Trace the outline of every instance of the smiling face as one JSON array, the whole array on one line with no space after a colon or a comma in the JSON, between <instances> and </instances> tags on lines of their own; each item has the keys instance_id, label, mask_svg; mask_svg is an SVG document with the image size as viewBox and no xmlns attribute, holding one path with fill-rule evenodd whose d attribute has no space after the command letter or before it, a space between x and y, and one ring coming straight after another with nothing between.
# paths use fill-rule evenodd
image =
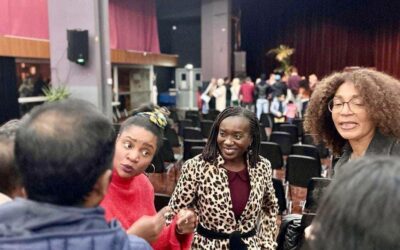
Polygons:
<instances>
[{"instance_id":1,"label":"smiling face","mask_svg":"<svg viewBox=\"0 0 400 250\"><path fill-rule=\"evenodd\" d=\"M143 128L138 126L132 125L124 130L118 137L116 143L116 148L113 163L114 168L117 172L120 177L125 178L130 178L138 175L144 172L146 168L150 165L157 148L157 138L154 134L147 130Z\"/></svg>"},{"instance_id":2,"label":"smiling face","mask_svg":"<svg viewBox=\"0 0 400 250\"><path fill-rule=\"evenodd\" d=\"M239 116L233 116L225 118L220 124L217 140L219 150L223 157L226 162L242 161L245 153L252 142L252 136L250 132L250 126L249 122L246 118Z\"/></svg>"},{"instance_id":3,"label":"smiling face","mask_svg":"<svg viewBox=\"0 0 400 250\"><path fill-rule=\"evenodd\" d=\"M336 91L334 98L334 103L339 104L351 101L351 103L345 103L342 108L332 112L332 118L338 132L344 139L348 140L350 144L355 143L365 143L367 147L375 132L376 127L369 114L365 105L365 102L360 95L359 91L355 87L353 83L346 81Z\"/></svg>"}]
</instances>

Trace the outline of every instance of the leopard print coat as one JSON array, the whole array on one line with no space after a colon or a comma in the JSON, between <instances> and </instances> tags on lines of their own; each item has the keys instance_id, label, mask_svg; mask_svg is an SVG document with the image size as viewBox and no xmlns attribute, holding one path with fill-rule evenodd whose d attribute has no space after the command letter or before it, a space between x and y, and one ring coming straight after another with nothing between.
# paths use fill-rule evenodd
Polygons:
<instances>
[{"instance_id":1,"label":"leopard print coat","mask_svg":"<svg viewBox=\"0 0 400 250\"><path fill-rule=\"evenodd\" d=\"M199 218L199 223L207 229L229 234L235 231L239 231L244 234L256 227L258 228L256 236L243 239L249 249L276 249L275 235L277 230L276 219L278 208L272 181L272 169L269 161L262 157L255 167L248 167L251 188L249 199L243 212L237 222L232 208L232 204L228 182L227 172L223 167L224 161L221 155L218 156L216 165L205 162L199 154L198 156L186 161L182 168L182 173L170 201L169 205L172 211L172 215L176 214L180 209L190 207L194 208ZM229 249L229 239L223 240L209 239L195 233L192 245L192 249Z\"/></svg>"}]
</instances>

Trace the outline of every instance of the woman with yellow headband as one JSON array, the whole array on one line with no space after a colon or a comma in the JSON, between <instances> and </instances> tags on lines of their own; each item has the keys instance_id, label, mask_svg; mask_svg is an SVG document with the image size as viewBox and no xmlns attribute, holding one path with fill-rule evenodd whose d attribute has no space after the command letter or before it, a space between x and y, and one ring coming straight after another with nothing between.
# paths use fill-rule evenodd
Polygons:
<instances>
[{"instance_id":1,"label":"woman with yellow headband","mask_svg":"<svg viewBox=\"0 0 400 250\"><path fill-rule=\"evenodd\" d=\"M140 112L129 118L122 124L116 141L115 152L113 163L113 173L111 182L107 193L101 205L105 210L106 219L110 220L114 218L118 219L122 225L129 233L134 234L145 239L152 244L154 249L189 249L197 218L195 214L192 210L184 209L180 211L169 226L165 226L165 214L168 210L166 207L157 213L154 206L154 190L151 183L144 174L145 169L151 164L153 158L157 151L161 146L163 139L163 129L167 125L167 121L163 113L157 110L153 112Z\"/></svg>"}]
</instances>

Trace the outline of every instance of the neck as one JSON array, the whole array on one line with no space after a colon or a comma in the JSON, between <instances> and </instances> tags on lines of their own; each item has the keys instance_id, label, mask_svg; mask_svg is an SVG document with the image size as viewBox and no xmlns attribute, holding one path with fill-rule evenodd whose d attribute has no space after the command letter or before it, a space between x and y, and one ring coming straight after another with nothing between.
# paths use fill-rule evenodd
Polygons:
<instances>
[{"instance_id":1,"label":"neck","mask_svg":"<svg viewBox=\"0 0 400 250\"><path fill-rule=\"evenodd\" d=\"M246 163L245 159L242 159L238 158L240 159L229 160L225 160L224 164L224 168L228 169L230 171L236 172L240 171L244 168L246 167Z\"/></svg>"},{"instance_id":2,"label":"neck","mask_svg":"<svg viewBox=\"0 0 400 250\"><path fill-rule=\"evenodd\" d=\"M365 153L368 148L369 145L372 140L373 136L375 135L375 131L372 131L371 133L367 135L360 139L356 140L349 140L349 143L352 149L352 159L360 158L360 157L364 156Z\"/></svg>"}]
</instances>

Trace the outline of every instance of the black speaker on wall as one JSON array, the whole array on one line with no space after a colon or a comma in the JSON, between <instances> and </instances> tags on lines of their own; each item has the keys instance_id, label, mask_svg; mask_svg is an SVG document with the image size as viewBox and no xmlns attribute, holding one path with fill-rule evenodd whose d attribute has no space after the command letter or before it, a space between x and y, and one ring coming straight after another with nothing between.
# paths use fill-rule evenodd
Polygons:
<instances>
[{"instance_id":1,"label":"black speaker on wall","mask_svg":"<svg viewBox=\"0 0 400 250\"><path fill-rule=\"evenodd\" d=\"M89 51L88 30L67 30L68 50L68 59L78 64L83 65L88 61Z\"/></svg>"}]
</instances>

